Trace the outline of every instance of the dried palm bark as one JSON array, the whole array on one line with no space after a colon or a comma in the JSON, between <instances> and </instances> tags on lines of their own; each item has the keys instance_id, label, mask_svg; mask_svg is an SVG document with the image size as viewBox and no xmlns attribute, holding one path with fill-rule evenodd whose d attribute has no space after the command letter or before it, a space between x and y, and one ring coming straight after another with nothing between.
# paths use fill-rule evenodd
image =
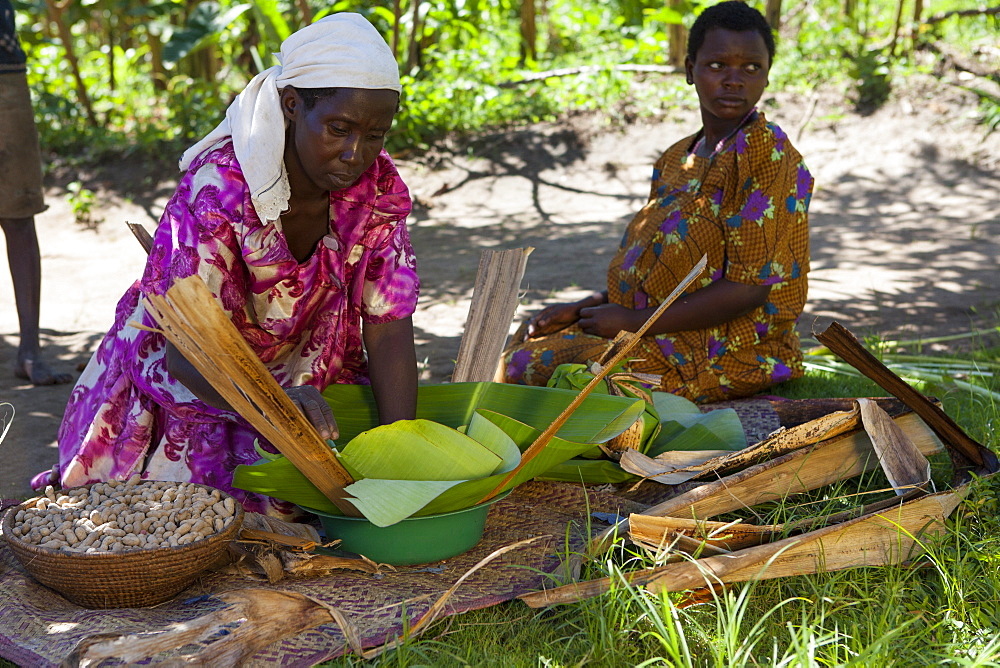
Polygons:
<instances>
[{"instance_id":1,"label":"dried palm bark","mask_svg":"<svg viewBox=\"0 0 1000 668\"><path fill-rule=\"evenodd\" d=\"M652 591L679 591L734 582L899 563L921 553L921 537L941 531L945 520L968 493L970 472L983 476L995 474L999 467L995 455L969 437L931 401L914 390L866 352L852 335L837 324L819 338L826 346L902 400L914 412L893 419L872 401L860 400L857 412L867 432L845 433L793 451L685 493L630 518L630 535L635 542L662 551L666 549L712 555L584 583L576 583L520 597L535 608L574 601L602 593L617 584L645 585ZM869 470L881 465L898 496L836 515L808 518L779 527L705 522L708 517L821 486ZM924 455L935 451L943 443L954 464L953 490L928 495L929 466Z\"/></svg>"},{"instance_id":2,"label":"dried palm bark","mask_svg":"<svg viewBox=\"0 0 1000 668\"><path fill-rule=\"evenodd\" d=\"M927 423L943 442L950 445L949 449L957 480L970 478L970 473L984 475L997 471L1000 466L996 455L970 437L936 404L910 386L861 345L851 332L838 323L834 322L823 332L814 336L831 351L875 382L881 387L901 400Z\"/></svg>"},{"instance_id":3,"label":"dried palm bark","mask_svg":"<svg viewBox=\"0 0 1000 668\"><path fill-rule=\"evenodd\" d=\"M621 463L624 470L667 484L674 485L711 474L721 475L776 458L782 455L856 429L861 418L856 404L852 410L834 412L793 427L779 429L760 442L738 451L717 453L710 457L676 466L686 458L698 459L694 452L668 452L651 459L633 451L624 454Z\"/></svg>"},{"instance_id":4,"label":"dried palm bark","mask_svg":"<svg viewBox=\"0 0 1000 668\"><path fill-rule=\"evenodd\" d=\"M897 495L902 495L912 489L920 489L931 482L931 469L930 464L917 447L883 410L872 401L859 398L858 402L865 428L871 439L880 464Z\"/></svg>"},{"instance_id":5,"label":"dried palm bark","mask_svg":"<svg viewBox=\"0 0 1000 668\"><path fill-rule=\"evenodd\" d=\"M953 491L924 496L887 510L867 514L852 520L774 542L695 560L684 560L649 569L621 574L621 578L603 578L523 595L519 598L534 608L570 603L599 595L624 584L643 585L652 591L682 591L720 584L832 571L865 566L878 566L900 563L920 554L919 539L943 529L943 523L968 492L968 485Z\"/></svg>"},{"instance_id":6,"label":"dried palm bark","mask_svg":"<svg viewBox=\"0 0 1000 668\"><path fill-rule=\"evenodd\" d=\"M497 372L497 362L500 358L518 303L518 293L528 257L533 247L500 251L483 251L481 257L468 318L461 341L451 382L486 382L493 381Z\"/></svg>"},{"instance_id":7,"label":"dried palm bark","mask_svg":"<svg viewBox=\"0 0 1000 668\"><path fill-rule=\"evenodd\" d=\"M646 510L643 514L705 520L725 512L748 508L761 503L782 499L790 495L809 491L877 469L879 463L868 434L858 429L827 440L791 451L778 457L697 487ZM931 454L942 451L941 443L922 421L910 412L893 420L922 452ZM623 522L601 533L592 543L593 552L602 549L617 532L625 530ZM714 472L709 469L699 475Z\"/></svg>"},{"instance_id":8,"label":"dried palm bark","mask_svg":"<svg viewBox=\"0 0 1000 668\"><path fill-rule=\"evenodd\" d=\"M195 275L175 281L165 295L148 295L143 305L161 328L162 333L191 363L223 398L263 436L283 454L332 502L347 515L360 516L343 488L354 481L332 450L287 395L229 320L199 276Z\"/></svg>"},{"instance_id":9,"label":"dried palm bark","mask_svg":"<svg viewBox=\"0 0 1000 668\"><path fill-rule=\"evenodd\" d=\"M922 552L918 539L944 530L944 522L968 492L967 485L956 490L926 496L887 510L765 545L745 549L724 558L716 557L668 565L646 584L650 591L677 591L696 588L717 582L728 583L765 579L867 566L878 566L901 563Z\"/></svg>"}]
</instances>

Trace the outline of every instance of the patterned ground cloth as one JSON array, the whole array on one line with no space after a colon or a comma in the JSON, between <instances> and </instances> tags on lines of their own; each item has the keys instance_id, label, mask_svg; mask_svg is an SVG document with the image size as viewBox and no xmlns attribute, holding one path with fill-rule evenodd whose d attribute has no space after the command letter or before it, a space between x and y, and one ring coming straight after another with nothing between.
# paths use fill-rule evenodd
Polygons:
<instances>
[{"instance_id":1,"label":"patterned ground cloth","mask_svg":"<svg viewBox=\"0 0 1000 668\"><path fill-rule=\"evenodd\" d=\"M532 482L521 486L491 510L482 542L470 552L435 565L433 571L423 567L403 568L380 577L346 572L320 578L279 582L275 587L308 595L345 612L359 629L365 648L380 646L403 631L404 613L411 622L419 618L438 597L468 570L495 549L544 533L555 537L513 550L472 576L450 600L449 615L499 604L541 587L546 575L559 567L567 522L575 526L570 550L582 546L588 501L592 512L626 515L658 502L671 491L666 486L647 484L629 496L632 500L563 483ZM230 575L211 573L171 601L154 608L111 610L90 610L78 607L29 578L4 541L0 543L0 656L25 667L57 666L82 638L99 633L125 634L155 631L205 615L221 607L219 600L202 595L268 584ZM335 624L320 626L267 647L252 658L251 666L310 666L346 653L344 636ZM703 405L703 411L733 407L739 415L749 442L754 444L782 425L777 413L768 399L747 399ZM404 610L399 603L421 597L419 601L407 603ZM595 519L595 531L606 527Z\"/></svg>"},{"instance_id":2,"label":"patterned ground cloth","mask_svg":"<svg viewBox=\"0 0 1000 668\"><path fill-rule=\"evenodd\" d=\"M450 600L449 615L495 605L542 586L547 574L559 567L568 522L573 527L570 551L582 547L588 503L591 511L624 515L641 507L609 494L583 490L574 484L533 482L522 485L490 511L483 541L469 553L432 565L439 568L401 567L398 572L377 576L344 572L322 578L280 581L274 587L311 596L345 612L361 632L364 648L378 647L402 632L405 615L412 623L460 577L495 549L544 533L553 537L513 550L471 576ZM267 583L219 573L207 573L198 583L168 602L152 608L104 610L81 609L29 577L4 541L0 543L0 656L26 668L57 666L82 638L100 633L126 634L156 631L209 613L222 607L218 600L204 595L255 586L268 587ZM256 654L247 666L310 666L346 653L345 639L338 626L330 623L273 644ZM594 520L594 531L607 526Z\"/></svg>"},{"instance_id":3,"label":"patterned ground cloth","mask_svg":"<svg viewBox=\"0 0 1000 668\"><path fill-rule=\"evenodd\" d=\"M704 413L714 410L729 408L734 409L740 420L749 445L757 443L782 426L780 418L771 401L767 399L748 398L739 400L718 402L700 405L700 409Z\"/></svg>"}]
</instances>

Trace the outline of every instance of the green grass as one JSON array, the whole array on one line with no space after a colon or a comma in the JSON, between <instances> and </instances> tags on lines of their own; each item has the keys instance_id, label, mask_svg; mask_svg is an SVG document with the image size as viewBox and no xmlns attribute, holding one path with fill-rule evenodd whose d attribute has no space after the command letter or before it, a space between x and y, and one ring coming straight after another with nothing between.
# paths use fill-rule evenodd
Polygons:
<instances>
[{"instance_id":1,"label":"green grass","mask_svg":"<svg viewBox=\"0 0 1000 668\"><path fill-rule=\"evenodd\" d=\"M706 604L678 608L679 594L656 595L623 586L593 600L535 611L517 601L441 620L421 638L369 662L350 656L324 666L621 666L644 665L727 667L734 666L1000 666L1000 480L979 481L969 499L950 517L947 533L926 543L927 557L913 567L863 568L734 585ZM1000 435L1000 405L989 397L951 385L917 387L941 399L944 409L973 437L996 452ZM774 393L791 398L886 396L886 392L867 379L811 370L806 377L777 387ZM759 511L778 521L794 515L858 503L838 497L886 485L879 473L865 480L849 481ZM619 574L620 563L590 563L585 578ZM947 481L950 471L946 457L935 457L935 477ZM977 380L995 393L1000 387L995 378ZM976 353L981 359L996 360L996 350L982 350Z\"/></svg>"},{"instance_id":2,"label":"green grass","mask_svg":"<svg viewBox=\"0 0 1000 668\"><path fill-rule=\"evenodd\" d=\"M331 667L418 666L698 666L723 668L749 666L1000 666L1000 480L978 481L968 500L951 516L946 533L926 543L927 556L912 567L863 568L734 585L704 604L681 608L679 594L658 595L620 585L601 597L545 610L534 610L517 601L442 619L431 626L423 636L368 662L352 655L322 665ZM975 439L997 452L1000 439L1000 404L988 396L951 385L917 387L941 399L945 410ZM840 497L886 485L879 473L852 481L756 509L764 522L858 504ZM791 398L886 396L885 392L867 379L814 369L803 378L777 387L771 392ZM585 565L584 578L614 576L633 564L618 557ZM947 480L950 473L945 456L933 459L937 479ZM997 360L997 350L984 348L971 355L986 361ZM995 393L1000 387L995 377L976 380ZM0 659L0 668L15 665Z\"/></svg>"}]
</instances>

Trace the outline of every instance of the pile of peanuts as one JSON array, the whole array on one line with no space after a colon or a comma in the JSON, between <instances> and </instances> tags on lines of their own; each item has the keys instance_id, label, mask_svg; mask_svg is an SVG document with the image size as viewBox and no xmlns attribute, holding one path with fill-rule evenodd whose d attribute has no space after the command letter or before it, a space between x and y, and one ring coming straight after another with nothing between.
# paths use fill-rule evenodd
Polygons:
<instances>
[{"instance_id":1,"label":"pile of peanuts","mask_svg":"<svg viewBox=\"0 0 1000 668\"><path fill-rule=\"evenodd\" d=\"M67 491L55 491L50 485L33 505L17 511L12 533L26 542L43 547L83 553L114 552L186 545L222 531L234 521L236 509L234 500L214 489L210 490L194 484L156 481L141 481L137 475L126 481L113 481Z\"/></svg>"}]
</instances>

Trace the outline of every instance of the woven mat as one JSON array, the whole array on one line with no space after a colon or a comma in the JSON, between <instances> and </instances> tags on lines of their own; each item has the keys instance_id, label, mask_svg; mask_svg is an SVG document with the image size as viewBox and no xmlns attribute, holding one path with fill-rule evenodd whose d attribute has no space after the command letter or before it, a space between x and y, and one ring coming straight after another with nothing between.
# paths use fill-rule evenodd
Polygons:
<instances>
[{"instance_id":1,"label":"woven mat","mask_svg":"<svg viewBox=\"0 0 1000 668\"><path fill-rule=\"evenodd\" d=\"M426 567L401 567L398 572L380 576L346 573L305 580L286 580L273 585L277 589L302 593L344 611L358 628L365 648L378 647L403 632L404 615L411 623L420 617L439 596L470 568L498 548L541 534L552 537L508 552L469 578L450 600L446 614L452 615L494 605L541 587L547 576L559 567L569 523L572 527L569 550L579 549L583 544L588 504L591 511L623 515L641 508L616 496L563 483L530 482L518 487L508 498L497 503L489 514L483 541L469 553ZM57 666L82 638L99 633L128 634L157 631L220 609L221 603L209 595L229 590L268 585L264 582L212 572L171 601L152 608L105 610L91 610L77 607L29 577L3 540L0 545L0 656L23 666ZM346 653L345 639L337 624L320 626L271 645L257 653L247 665L311 666ZM607 526L594 520L594 531Z\"/></svg>"},{"instance_id":2,"label":"woven mat","mask_svg":"<svg viewBox=\"0 0 1000 668\"><path fill-rule=\"evenodd\" d=\"M748 444L756 444L781 426L780 416L768 399L749 398L701 405L700 408L703 413L718 409L733 408L739 418L744 430Z\"/></svg>"}]
</instances>

